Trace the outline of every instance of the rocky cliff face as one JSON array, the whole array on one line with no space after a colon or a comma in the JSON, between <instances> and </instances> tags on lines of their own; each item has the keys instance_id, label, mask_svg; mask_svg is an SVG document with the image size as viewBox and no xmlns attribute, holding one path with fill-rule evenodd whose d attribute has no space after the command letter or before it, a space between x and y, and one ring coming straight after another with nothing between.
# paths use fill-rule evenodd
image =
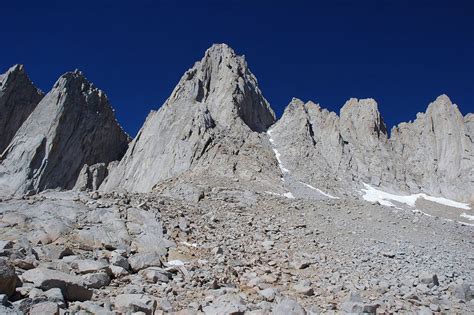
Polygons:
<instances>
[{"instance_id":1,"label":"rocky cliff face","mask_svg":"<svg viewBox=\"0 0 474 315\"><path fill-rule=\"evenodd\" d=\"M395 190L415 193L424 192L464 201L472 201L474 188L473 168L472 115L462 116L456 105L453 105L447 96L442 95L429 105L426 113L420 113L414 123L403 123L393 128L390 140L385 125L374 100L370 99L361 100L351 99L342 107L339 117L311 102L305 103L295 99L289 104L283 116L271 129L275 145L279 146L280 158L288 171L300 180L318 185L332 186L335 191L349 191L362 182Z\"/></svg>"},{"instance_id":2,"label":"rocky cliff face","mask_svg":"<svg viewBox=\"0 0 474 315\"><path fill-rule=\"evenodd\" d=\"M28 77L22 65L16 65L0 76L0 153L4 151L21 125L28 117L42 98L43 94L33 84Z\"/></svg>"},{"instance_id":3,"label":"rocky cliff face","mask_svg":"<svg viewBox=\"0 0 474 315\"><path fill-rule=\"evenodd\" d=\"M20 128L5 151L1 156L0 171L0 187L3 194L21 194L27 192L37 192L45 189L54 188L70 189L74 187L79 173L85 164L92 165L100 162L107 163L121 158L127 147L128 137L119 126L114 117L113 111L104 93L89 83L81 73L77 71L64 74L55 84L53 88L43 99Z\"/></svg>"},{"instance_id":4,"label":"rocky cliff face","mask_svg":"<svg viewBox=\"0 0 474 315\"><path fill-rule=\"evenodd\" d=\"M422 191L431 194L444 196L465 201L474 201L474 148L473 139L469 136L472 131L469 117L465 120L456 105L452 103L446 95L442 95L428 106L426 113L419 113L415 121L408 123L403 123L393 128L391 139L394 155L397 160L396 177L398 182L405 184L410 191Z\"/></svg>"},{"instance_id":5,"label":"rocky cliff face","mask_svg":"<svg viewBox=\"0 0 474 315\"><path fill-rule=\"evenodd\" d=\"M192 177L219 176L250 181L259 176L259 183L278 178L278 173L272 151L263 133L275 120L274 114L258 87L256 78L249 70L243 57L237 56L233 50L225 44L211 46L206 52L204 58L185 73L167 101L159 110L150 114L119 165L113 170L101 188L105 190L123 189L128 191L145 192L149 191L159 182L192 171Z\"/></svg>"},{"instance_id":6,"label":"rocky cliff face","mask_svg":"<svg viewBox=\"0 0 474 315\"><path fill-rule=\"evenodd\" d=\"M336 113L327 110L312 102L304 103L300 100L294 98L285 111L282 117L272 128L271 134L278 149L282 162L291 174L301 181L342 193L346 190L347 186L354 181L363 181L379 184L383 178L391 178L386 169L391 166L386 164L386 159L389 155L387 132L375 101L371 99L360 100L350 99L341 110L340 118Z\"/></svg>"}]
</instances>

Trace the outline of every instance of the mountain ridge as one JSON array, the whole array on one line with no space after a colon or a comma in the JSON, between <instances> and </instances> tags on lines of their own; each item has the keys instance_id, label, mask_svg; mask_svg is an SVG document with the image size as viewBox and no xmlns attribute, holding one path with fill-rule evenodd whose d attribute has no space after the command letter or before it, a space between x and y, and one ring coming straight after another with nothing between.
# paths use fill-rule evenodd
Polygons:
<instances>
[{"instance_id":1,"label":"mountain ridge","mask_svg":"<svg viewBox=\"0 0 474 315\"><path fill-rule=\"evenodd\" d=\"M429 104L425 112L418 113L416 119L393 126L389 133L375 99L349 98L336 114L311 101L305 102L294 98L285 109L282 117L277 120L274 112L258 86L257 79L249 69L244 57L238 55L227 44L216 44L205 51L203 58L186 71L163 105L157 111L151 111L142 127L122 158L108 167L87 165L82 167L80 183L90 183L80 189L91 188L91 174L103 174L95 176L93 188L108 191L118 189L126 191L149 192L160 183L175 178L183 185L186 181L204 184L206 177L218 176L230 182L250 183L257 191L273 191L278 194L291 193L299 195L300 182L320 188L330 193L358 197L363 182L396 191L412 193L422 192L472 202L473 198L473 141L474 119L471 113L463 116L447 95L442 94ZM280 169L281 162L292 174L286 178ZM65 76L83 75L78 71L65 73ZM272 130L272 142L265 132ZM412 147L408 154L405 147Z\"/></svg>"}]
</instances>

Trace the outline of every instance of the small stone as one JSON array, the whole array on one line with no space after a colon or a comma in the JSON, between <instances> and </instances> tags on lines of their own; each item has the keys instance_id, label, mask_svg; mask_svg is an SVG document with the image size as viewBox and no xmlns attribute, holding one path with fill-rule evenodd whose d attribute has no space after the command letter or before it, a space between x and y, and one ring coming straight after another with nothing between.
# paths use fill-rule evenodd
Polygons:
<instances>
[{"instance_id":1,"label":"small stone","mask_svg":"<svg viewBox=\"0 0 474 315\"><path fill-rule=\"evenodd\" d=\"M56 303L52 302L44 302L36 304L35 304L31 307L29 312L30 314L41 315L59 315L59 307Z\"/></svg>"},{"instance_id":2,"label":"small stone","mask_svg":"<svg viewBox=\"0 0 474 315\"><path fill-rule=\"evenodd\" d=\"M430 310L435 311L433 312L437 312L440 311L440 307L436 304L431 303L429 306Z\"/></svg>"},{"instance_id":3,"label":"small stone","mask_svg":"<svg viewBox=\"0 0 474 315\"><path fill-rule=\"evenodd\" d=\"M386 252L383 252L382 255L389 258L393 258L395 257L395 253L394 253L390 251Z\"/></svg>"},{"instance_id":4,"label":"small stone","mask_svg":"<svg viewBox=\"0 0 474 315\"><path fill-rule=\"evenodd\" d=\"M114 302L115 306L117 310L124 313L131 312L143 312L148 315L152 315L156 310L157 304L156 300L151 297L147 295L141 294L120 294L115 297Z\"/></svg>"},{"instance_id":5,"label":"small stone","mask_svg":"<svg viewBox=\"0 0 474 315\"><path fill-rule=\"evenodd\" d=\"M223 249L220 247L216 247L212 249L211 253L214 255L222 255L223 253Z\"/></svg>"},{"instance_id":6,"label":"small stone","mask_svg":"<svg viewBox=\"0 0 474 315\"><path fill-rule=\"evenodd\" d=\"M274 245L274 241L268 240L264 241L261 244L264 249L268 250L272 249Z\"/></svg>"},{"instance_id":7,"label":"small stone","mask_svg":"<svg viewBox=\"0 0 474 315\"><path fill-rule=\"evenodd\" d=\"M160 256L158 253L152 252L146 252L142 253L138 253L129 258L128 261L133 271L137 272L143 269L150 267L161 267L162 263L161 262Z\"/></svg>"},{"instance_id":8,"label":"small stone","mask_svg":"<svg viewBox=\"0 0 474 315\"><path fill-rule=\"evenodd\" d=\"M13 248L13 242L9 240L0 240L0 250L10 249Z\"/></svg>"},{"instance_id":9,"label":"small stone","mask_svg":"<svg viewBox=\"0 0 474 315\"><path fill-rule=\"evenodd\" d=\"M60 308L65 307L65 303L63 295L60 289L58 288L53 288L49 290L48 290L43 293L50 302L53 302L59 305Z\"/></svg>"},{"instance_id":10,"label":"small stone","mask_svg":"<svg viewBox=\"0 0 474 315\"><path fill-rule=\"evenodd\" d=\"M311 286L311 282L307 280L302 280L304 281L301 281L297 284L293 286L294 291L302 295L309 296L313 295L314 293L314 291Z\"/></svg>"},{"instance_id":11,"label":"small stone","mask_svg":"<svg viewBox=\"0 0 474 315\"><path fill-rule=\"evenodd\" d=\"M274 288L266 288L266 289L259 291L259 293L266 301L273 302L277 293L277 290Z\"/></svg>"},{"instance_id":12,"label":"small stone","mask_svg":"<svg viewBox=\"0 0 474 315\"><path fill-rule=\"evenodd\" d=\"M97 273L89 273L83 276L83 278L85 281L88 288L91 288L98 289L103 287L109 285L111 280L109 274L105 272L99 272Z\"/></svg>"},{"instance_id":13,"label":"small stone","mask_svg":"<svg viewBox=\"0 0 474 315\"><path fill-rule=\"evenodd\" d=\"M92 273L96 273L100 271L106 272L110 272L109 266L106 262L93 260L80 260L75 263L77 267L78 273L83 274Z\"/></svg>"},{"instance_id":14,"label":"small stone","mask_svg":"<svg viewBox=\"0 0 474 315\"><path fill-rule=\"evenodd\" d=\"M161 268L157 267L150 267L140 271L139 274L141 276L148 281L154 283L168 283L172 277L171 273Z\"/></svg>"},{"instance_id":15,"label":"small stone","mask_svg":"<svg viewBox=\"0 0 474 315\"><path fill-rule=\"evenodd\" d=\"M272 311L272 314L277 315L306 315L306 312L303 307L294 300L288 298L284 298L276 305L274 307Z\"/></svg>"},{"instance_id":16,"label":"small stone","mask_svg":"<svg viewBox=\"0 0 474 315\"><path fill-rule=\"evenodd\" d=\"M291 267L293 267L295 269L304 269L310 266L310 262L305 260L299 259L297 259L291 262Z\"/></svg>"},{"instance_id":17,"label":"small stone","mask_svg":"<svg viewBox=\"0 0 474 315\"><path fill-rule=\"evenodd\" d=\"M418 275L419 282L420 282L424 284L429 284L433 283L434 285L439 286L439 283L437 275L433 273L427 272L423 272Z\"/></svg>"},{"instance_id":18,"label":"small stone","mask_svg":"<svg viewBox=\"0 0 474 315\"><path fill-rule=\"evenodd\" d=\"M119 254L114 252L111 257L110 259L110 263L115 266L118 266L123 268L126 270L128 270L130 266L128 261L126 258Z\"/></svg>"},{"instance_id":19,"label":"small stone","mask_svg":"<svg viewBox=\"0 0 474 315\"><path fill-rule=\"evenodd\" d=\"M203 312L207 315L233 314L242 314L248 309L242 297L236 294L225 294L216 299L212 304L203 308Z\"/></svg>"},{"instance_id":20,"label":"small stone","mask_svg":"<svg viewBox=\"0 0 474 315\"><path fill-rule=\"evenodd\" d=\"M129 274L129 272L123 268L119 266L111 265L110 264L110 269L114 277L118 278Z\"/></svg>"}]
</instances>

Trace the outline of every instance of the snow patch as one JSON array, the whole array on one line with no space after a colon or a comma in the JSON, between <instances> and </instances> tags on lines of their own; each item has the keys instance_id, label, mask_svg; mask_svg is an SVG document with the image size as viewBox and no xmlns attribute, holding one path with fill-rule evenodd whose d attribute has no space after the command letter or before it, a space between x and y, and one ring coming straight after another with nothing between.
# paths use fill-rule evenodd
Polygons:
<instances>
[{"instance_id":1,"label":"snow patch","mask_svg":"<svg viewBox=\"0 0 474 315\"><path fill-rule=\"evenodd\" d=\"M406 204L411 207L415 207L416 202L418 198L422 198L430 201L448 206L453 207L470 210L470 208L468 204L458 202L448 199L440 197L433 197L422 193L418 194L406 195L397 195L378 190L367 184L363 183L365 189L361 189L364 192L363 199L370 202L378 202L382 205L392 207L396 206L390 201L395 201Z\"/></svg>"},{"instance_id":2,"label":"snow patch","mask_svg":"<svg viewBox=\"0 0 474 315\"><path fill-rule=\"evenodd\" d=\"M295 199L295 198L291 192L286 192L288 193L284 193L283 196L288 198L291 199Z\"/></svg>"},{"instance_id":3,"label":"snow patch","mask_svg":"<svg viewBox=\"0 0 474 315\"><path fill-rule=\"evenodd\" d=\"M295 199L295 198L291 192L289 192L282 194L277 193L269 191L265 191L265 193L276 196L289 198L290 199Z\"/></svg>"},{"instance_id":4,"label":"snow patch","mask_svg":"<svg viewBox=\"0 0 474 315\"><path fill-rule=\"evenodd\" d=\"M290 171L283 166L281 159L281 155L278 150L274 147L274 140L271 135L272 131L268 129L267 134L269 136L269 140L272 145L272 149L278 162L278 165L282 173L290 173Z\"/></svg>"},{"instance_id":5,"label":"snow patch","mask_svg":"<svg viewBox=\"0 0 474 315\"><path fill-rule=\"evenodd\" d=\"M462 213L460 216L464 218L465 218L470 221L474 221L474 215L469 215L465 213Z\"/></svg>"},{"instance_id":6,"label":"snow patch","mask_svg":"<svg viewBox=\"0 0 474 315\"><path fill-rule=\"evenodd\" d=\"M197 248L198 247L197 243L192 243L192 244L188 242L184 241L182 242L181 243L181 244L186 246L191 247Z\"/></svg>"},{"instance_id":7,"label":"snow patch","mask_svg":"<svg viewBox=\"0 0 474 315\"><path fill-rule=\"evenodd\" d=\"M329 198L334 199L340 199L337 197L333 196L328 193L326 193L319 189L314 187L313 186L306 183L300 181L299 183L300 183L308 187L308 188L312 189Z\"/></svg>"},{"instance_id":8,"label":"snow patch","mask_svg":"<svg viewBox=\"0 0 474 315\"><path fill-rule=\"evenodd\" d=\"M183 261L179 260L170 260L172 261L168 261L167 264L169 266L183 266L186 264Z\"/></svg>"}]
</instances>

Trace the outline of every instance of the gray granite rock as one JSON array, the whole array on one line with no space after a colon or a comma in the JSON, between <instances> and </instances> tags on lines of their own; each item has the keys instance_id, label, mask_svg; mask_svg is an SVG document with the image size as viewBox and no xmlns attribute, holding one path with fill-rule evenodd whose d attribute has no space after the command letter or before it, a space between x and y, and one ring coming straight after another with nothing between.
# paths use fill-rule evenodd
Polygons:
<instances>
[{"instance_id":1,"label":"gray granite rock","mask_svg":"<svg viewBox=\"0 0 474 315\"><path fill-rule=\"evenodd\" d=\"M82 301L89 300L92 296L92 291L87 288L84 280L78 276L68 274L55 270L40 268L37 268L26 271L22 276L23 281L33 283L37 287L43 290L48 290L53 288L57 288L61 289L63 296L70 301Z\"/></svg>"}]
</instances>

